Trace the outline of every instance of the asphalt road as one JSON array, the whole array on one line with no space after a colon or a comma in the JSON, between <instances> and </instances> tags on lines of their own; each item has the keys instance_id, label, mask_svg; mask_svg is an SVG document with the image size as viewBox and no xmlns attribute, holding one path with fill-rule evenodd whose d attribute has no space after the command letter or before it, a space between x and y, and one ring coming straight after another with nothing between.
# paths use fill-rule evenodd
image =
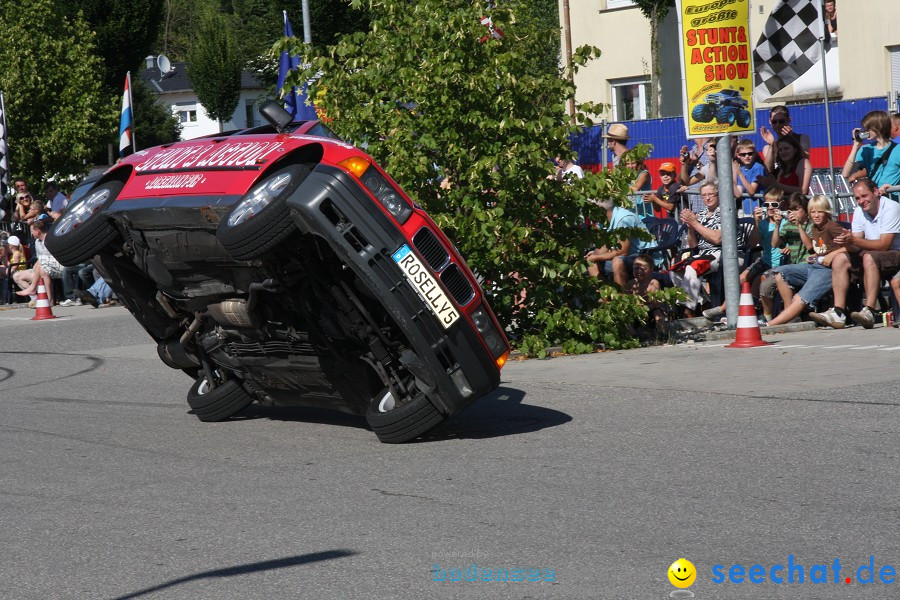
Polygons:
<instances>
[{"instance_id":1,"label":"asphalt road","mask_svg":"<svg viewBox=\"0 0 900 600\"><path fill-rule=\"evenodd\" d=\"M361 419L323 411L251 407L242 419L206 425L187 412L185 396L191 380L161 364L148 337L123 309L56 309L62 319L31 323L29 310L0 311L0 515L0 597L14 599L184 599L667 598L673 590L666 569L681 556L693 562L698 575L690 590L699 599L900 598L900 582L881 583L884 564L900 572L897 363L900 358L900 331L890 329L803 332L778 336L772 347L743 350L724 349L722 343L673 346L508 364L501 388L417 444L381 445ZM803 566L804 583L787 583L788 562ZM502 569L525 581L482 581ZM875 582L865 584L871 555Z\"/></svg>"}]
</instances>

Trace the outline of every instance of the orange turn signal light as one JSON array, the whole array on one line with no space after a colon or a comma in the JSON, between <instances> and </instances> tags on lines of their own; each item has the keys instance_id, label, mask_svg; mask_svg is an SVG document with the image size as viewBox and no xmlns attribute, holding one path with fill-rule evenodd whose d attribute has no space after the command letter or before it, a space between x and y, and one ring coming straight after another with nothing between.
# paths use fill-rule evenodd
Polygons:
<instances>
[{"instance_id":1,"label":"orange turn signal light","mask_svg":"<svg viewBox=\"0 0 900 600\"><path fill-rule=\"evenodd\" d=\"M338 165L346 169L355 175L357 178L361 178L364 172L371 166L370 162L363 158L362 157L354 156L339 162Z\"/></svg>"},{"instance_id":2,"label":"orange turn signal light","mask_svg":"<svg viewBox=\"0 0 900 600\"><path fill-rule=\"evenodd\" d=\"M507 350L499 357L495 361L498 369L502 369L506 363L508 359L510 352Z\"/></svg>"}]
</instances>

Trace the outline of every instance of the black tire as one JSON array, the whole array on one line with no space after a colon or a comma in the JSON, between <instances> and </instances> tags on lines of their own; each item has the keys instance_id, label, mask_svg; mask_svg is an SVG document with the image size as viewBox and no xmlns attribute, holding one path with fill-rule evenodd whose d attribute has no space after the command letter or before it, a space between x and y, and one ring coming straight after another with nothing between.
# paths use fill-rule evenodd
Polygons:
<instances>
[{"instance_id":1,"label":"black tire","mask_svg":"<svg viewBox=\"0 0 900 600\"><path fill-rule=\"evenodd\" d=\"M702 104L694 107L691 114L693 119L698 122L705 123L711 121L714 115L713 107L708 104Z\"/></svg>"},{"instance_id":2,"label":"black tire","mask_svg":"<svg viewBox=\"0 0 900 600\"><path fill-rule=\"evenodd\" d=\"M276 170L262 181L269 181L285 173L291 173L291 181L275 198L258 213L234 225L228 223L235 211L242 210L242 202L246 196L237 203L219 225L217 232L218 240L234 259L241 260L248 260L259 256L271 250L296 230L286 200L302 183L311 172L307 165L295 164Z\"/></svg>"},{"instance_id":3,"label":"black tire","mask_svg":"<svg viewBox=\"0 0 900 600\"><path fill-rule=\"evenodd\" d=\"M116 239L120 235L107 216L106 210L119 194L124 186L122 181L109 181L90 191L66 209L62 216L51 226L45 241L47 250L64 266L73 266L81 264L92 258ZM109 194L102 204L97 206L86 219L76 224L78 210L93 199L107 189Z\"/></svg>"},{"instance_id":4,"label":"black tire","mask_svg":"<svg viewBox=\"0 0 900 600\"><path fill-rule=\"evenodd\" d=\"M209 389L205 375L201 375L193 384L187 395L187 402L199 420L205 422L215 422L224 420L238 413L252 403L253 399L247 393L240 384L233 380L226 380L213 389Z\"/></svg>"},{"instance_id":5,"label":"black tire","mask_svg":"<svg viewBox=\"0 0 900 600\"><path fill-rule=\"evenodd\" d=\"M730 126L734 124L736 119L735 110L734 108L727 106L721 108L717 111L715 116L717 123L722 124L727 122Z\"/></svg>"},{"instance_id":6,"label":"black tire","mask_svg":"<svg viewBox=\"0 0 900 600\"><path fill-rule=\"evenodd\" d=\"M425 394L419 393L415 398L387 412L380 412L377 407L378 403L373 401L367 410L366 417L368 424L382 443L402 443L419 437L433 428L446 418L438 410Z\"/></svg>"},{"instance_id":7,"label":"black tire","mask_svg":"<svg viewBox=\"0 0 900 600\"><path fill-rule=\"evenodd\" d=\"M743 128L749 127L751 120L751 113L745 109L741 109L738 113L737 118L738 125Z\"/></svg>"}]
</instances>

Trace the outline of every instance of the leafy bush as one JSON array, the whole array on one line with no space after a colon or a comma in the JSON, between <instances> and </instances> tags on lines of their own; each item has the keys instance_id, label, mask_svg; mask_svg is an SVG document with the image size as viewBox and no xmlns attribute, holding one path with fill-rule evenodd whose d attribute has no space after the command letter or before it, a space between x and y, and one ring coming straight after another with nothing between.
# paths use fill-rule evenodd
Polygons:
<instances>
[{"instance_id":1,"label":"leafy bush","mask_svg":"<svg viewBox=\"0 0 900 600\"><path fill-rule=\"evenodd\" d=\"M482 2L374 0L370 2L371 31L344 36L323 56L304 56L311 67L293 79L299 85L318 70L325 74L311 85L311 93L337 133L362 145L438 221L480 277L493 307L519 349L535 355L558 343L569 352L589 352L600 342L613 349L636 345L629 327L647 314L643 301L584 276L586 249L616 242L603 228L605 212L593 199L612 198L619 204L627 204L628 187L635 173L623 168L606 173L586 173L585 179L563 182L547 179L554 169L553 156L573 156L569 140L599 111L594 104L579 105L574 125L565 112L565 101L575 93L569 75L540 67L534 59L547 44L559 40L559 30L543 27L527 17L521 2L511 0L487 12ZM595 48L583 47L574 51L574 65L583 66L600 52ZM295 39L276 43L275 53L285 48L302 55L307 49ZM496 40L479 20L487 13L504 35ZM635 151L646 157L647 146Z\"/></svg>"}]
</instances>

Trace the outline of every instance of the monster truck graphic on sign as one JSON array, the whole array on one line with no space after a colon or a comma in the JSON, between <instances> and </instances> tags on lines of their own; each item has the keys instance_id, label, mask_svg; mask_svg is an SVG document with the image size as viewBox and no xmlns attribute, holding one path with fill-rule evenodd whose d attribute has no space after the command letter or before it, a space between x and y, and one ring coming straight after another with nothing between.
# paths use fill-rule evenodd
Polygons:
<instances>
[{"instance_id":1,"label":"monster truck graphic on sign","mask_svg":"<svg viewBox=\"0 0 900 600\"><path fill-rule=\"evenodd\" d=\"M706 123L715 118L717 123L721 124L726 123L730 126L736 122L740 127L745 128L749 126L751 121L751 114L748 110L748 101L742 97L740 90L728 88L709 93L705 96L704 103L696 105L690 114L696 122Z\"/></svg>"}]
</instances>

